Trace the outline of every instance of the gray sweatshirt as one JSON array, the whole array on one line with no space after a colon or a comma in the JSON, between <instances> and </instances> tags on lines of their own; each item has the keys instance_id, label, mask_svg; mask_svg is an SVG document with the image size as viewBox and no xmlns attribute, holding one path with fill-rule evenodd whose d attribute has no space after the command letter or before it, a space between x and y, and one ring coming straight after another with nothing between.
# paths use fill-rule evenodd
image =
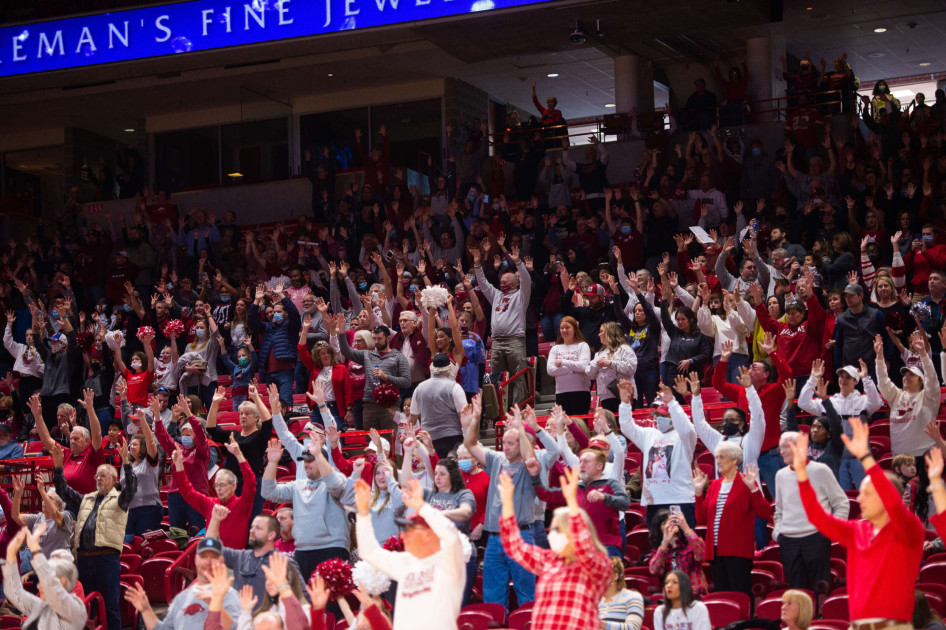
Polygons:
<instances>
[{"instance_id":1,"label":"gray sweatshirt","mask_svg":"<svg viewBox=\"0 0 946 630\"><path fill-rule=\"evenodd\" d=\"M490 284L486 278L480 265L474 268L478 286L492 307L491 320L493 338L524 338L526 333L526 313L531 297L531 276L521 259L517 265L520 281L520 286L518 290L505 294Z\"/></svg>"},{"instance_id":2,"label":"gray sweatshirt","mask_svg":"<svg viewBox=\"0 0 946 630\"><path fill-rule=\"evenodd\" d=\"M339 345L342 355L349 359L364 366L366 379L363 400L369 402L373 402L372 392L381 381L373 375L373 370L377 365L387 376L387 380L399 389L408 389L412 383L409 363L404 355L396 350L391 350L382 357L377 350L357 350L352 348L348 342L345 332L337 335Z\"/></svg>"},{"instance_id":3,"label":"gray sweatshirt","mask_svg":"<svg viewBox=\"0 0 946 630\"><path fill-rule=\"evenodd\" d=\"M349 549L350 541L348 522L340 501L345 491L346 479L341 473L333 472L329 476L314 480L308 478L279 484L274 480L262 479L261 493L263 497L274 502L292 502L294 522L292 533L297 550L313 550L335 547Z\"/></svg>"}]
</instances>

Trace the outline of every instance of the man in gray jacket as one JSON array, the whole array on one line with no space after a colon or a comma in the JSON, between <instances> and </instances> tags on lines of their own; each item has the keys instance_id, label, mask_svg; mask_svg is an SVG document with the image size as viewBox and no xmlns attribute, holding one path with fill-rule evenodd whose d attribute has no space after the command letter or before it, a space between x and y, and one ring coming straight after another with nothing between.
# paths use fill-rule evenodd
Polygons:
<instances>
[{"instance_id":1,"label":"man in gray jacket","mask_svg":"<svg viewBox=\"0 0 946 630\"><path fill-rule=\"evenodd\" d=\"M322 452L323 435L313 430L310 434L312 441L307 452L303 453L306 478L276 484L277 466L284 450L278 440L272 440L267 450L268 463L263 475L261 492L263 497L274 502L292 503L294 514L293 537L297 546L294 557L303 577L308 578L321 562L334 558L348 559L350 543L348 521L340 501L345 491L346 479L344 475L333 470Z\"/></svg>"},{"instance_id":2,"label":"man in gray jacket","mask_svg":"<svg viewBox=\"0 0 946 630\"><path fill-rule=\"evenodd\" d=\"M451 375L450 359L444 354L436 354L433 359L430 370L431 378L419 384L412 396L409 421L413 423L420 417L422 426L431 436L435 450L439 458L445 459L450 451L464 441L459 415L467 404L466 397L463 388Z\"/></svg>"}]
</instances>

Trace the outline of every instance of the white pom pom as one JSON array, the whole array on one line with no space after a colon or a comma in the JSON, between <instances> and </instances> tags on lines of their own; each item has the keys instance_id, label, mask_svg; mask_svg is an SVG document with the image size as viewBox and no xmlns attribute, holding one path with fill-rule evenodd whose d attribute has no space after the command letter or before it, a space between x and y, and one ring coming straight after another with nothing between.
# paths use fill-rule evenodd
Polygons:
<instances>
[{"instance_id":1,"label":"white pom pom","mask_svg":"<svg viewBox=\"0 0 946 630\"><path fill-rule=\"evenodd\" d=\"M433 286L422 289L421 296L421 304L423 308L439 308L446 305L450 293L447 289L439 286Z\"/></svg>"},{"instance_id":2,"label":"white pom pom","mask_svg":"<svg viewBox=\"0 0 946 630\"><path fill-rule=\"evenodd\" d=\"M464 558L464 562L468 562L473 552L473 548L468 536L458 531L458 535L460 539L462 552Z\"/></svg>"},{"instance_id":3,"label":"white pom pom","mask_svg":"<svg viewBox=\"0 0 946 630\"><path fill-rule=\"evenodd\" d=\"M125 336L123 331L119 330L107 332L104 339L112 352L118 352L118 349L125 346Z\"/></svg>"},{"instance_id":4,"label":"white pom pom","mask_svg":"<svg viewBox=\"0 0 946 630\"><path fill-rule=\"evenodd\" d=\"M283 275L281 276L275 276L265 283L265 285L267 288L275 291L277 285L281 284L285 288L291 286L289 277Z\"/></svg>"},{"instance_id":5,"label":"white pom pom","mask_svg":"<svg viewBox=\"0 0 946 630\"><path fill-rule=\"evenodd\" d=\"M360 560L354 564L352 572L353 581L365 592L371 596L379 596L387 592L391 585L391 581L388 577L366 561Z\"/></svg>"}]
</instances>

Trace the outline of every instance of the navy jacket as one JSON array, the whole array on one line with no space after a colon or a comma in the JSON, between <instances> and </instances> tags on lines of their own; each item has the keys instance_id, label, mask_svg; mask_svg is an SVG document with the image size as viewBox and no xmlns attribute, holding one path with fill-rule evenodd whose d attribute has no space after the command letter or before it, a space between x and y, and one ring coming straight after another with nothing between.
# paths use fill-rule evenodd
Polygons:
<instances>
[{"instance_id":1,"label":"navy jacket","mask_svg":"<svg viewBox=\"0 0 946 630\"><path fill-rule=\"evenodd\" d=\"M278 325L272 322L264 322L260 320L258 305L254 303L250 308L249 315L249 324L254 333L259 333L261 338L257 361L258 370L263 373L271 350L277 359L295 361L297 357L297 345L301 327L301 319L298 311L289 298L285 297L280 301L284 309L286 318L282 324Z\"/></svg>"}]
</instances>

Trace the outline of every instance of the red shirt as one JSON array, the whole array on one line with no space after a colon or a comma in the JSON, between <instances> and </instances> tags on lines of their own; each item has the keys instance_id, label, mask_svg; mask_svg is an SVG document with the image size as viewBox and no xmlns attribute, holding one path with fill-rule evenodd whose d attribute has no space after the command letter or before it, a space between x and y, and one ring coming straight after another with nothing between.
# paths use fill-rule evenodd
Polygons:
<instances>
[{"instance_id":1,"label":"red shirt","mask_svg":"<svg viewBox=\"0 0 946 630\"><path fill-rule=\"evenodd\" d=\"M122 374L127 384L127 399L130 404L141 406L146 406L148 394L153 381L153 374L146 369L138 373L133 373L126 367Z\"/></svg>"},{"instance_id":2,"label":"red shirt","mask_svg":"<svg viewBox=\"0 0 946 630\"><path fill-rule=\"evenodd\" d=\"M759 393L764 412L766 425L765 434L761 448L762 453L778 446L781 433L780 420L781 409L785 399L785 394L780 382L792 377L792 371L779 354L778 350L769 355L776 369L778 375L775 383L767 383ZM725 397L736 402L738 407L749 410L748 401L743 387L726 382L726 373L728 361L719 360L713 375L713 386ZM754 420L750 413L749 418L750 423Z\"/></svg>"},{"instance_id":3,"label":"red shirt","mask_svg":"<svg viewBox=\"0 0 946 630\"><path fill-rule=\"evenodd\" d=\"M294 538L286 541L281 538L278 538L275 543L274 546L276 550L281 552L290 558L294 558L295 546Z\"/></svg>"},{"instance_id":4,"label":"red shirt","mask_svg":"<svg viewBox=\"0 0 946 630\"><path fill-rule=\"evenodd\" d=\"M489 475L485 471L481 470L477 473L471 473L461 472L466 488L473 493L477 508L471 519L470 526L473 528L484 524L485 512L490 481Z\"/></svg>"},{"instance_id":5,"label":"red shirt","mask_svg":"<svg viewBox=\"0 0 946 630\"><path fill-rule=\"evenodd\" d=\"M613 244L620 249L622 257L622 261L626 269L635 269L641 266L642 239L640 234L634 226L631 226L631 230L629 234L625 234L619 229L612 233L611 237Z\"/></svg>"},{"instance_id":6,"label":"red shirt","mask_svg":"<svg viewBox=\"0 0 946 630\"><path fill-rule=\"evenodd\" d=\"M63 464L63 474L68 485L82 495L88 494L96 490L94 475L98 466L105 462L103 449L94 450L91 445L78 455L72 455L70 451Z\"/></svg>"},{"instance_id":7,"label":"red shirt","mask_svg":"<svg viewBox=\"0 0 946 630\"><path fill-rule=\"evenodd\" d=\"M242 549L246 547L247 537L256 489L257 480L249 464L245 461L240 463L240 468L244 481L242 494L232 496L225 502L197 491L193 487L185 471L174 470L174 475L181 495L185 501L200 512L208 523L212 517L212 510L215 505L222 504L230 510L229 516L220 524L220 539L224 546L236 549Z\"/></svg>"},{"instance_id":8,"label":"red shirt","mask_svg":"<svg viewBox=\"0 0 946 630\"><path fill-rule=\"evenodd\" d=\"M826 314L817 297L813 296L806 301L808 319L796 326L792 326L786 322L781 322L771 318L765 304L756 305L755 309L760 326L767 332L777 335L777 345L779 353L784 356L794 376L802 376L810 374L812 361L823 356L824 329L826 322Z\"/></svg>"},{"instance_id":9,"label":"red shirt","mask_svg":"<svg viewBox=\"0 0 946 630\"><path fill-rule=\"evenodd\" d=\"M507 554L522 567L538 576L535 591L535 603L532 614L532 629L537 630L560 630L564 628L597 628L601 625L598 613L598 604L606 589L611 566L608 556L594 547L587 527L581 515L569 515L569 523L576 556L575 561L566 561L556 553L524 542L514 517L501 518L500 523L502 545Z\"/></svg>"},{"instance_id":10,"label":"red shirt","mask_svg":"<svg viewBox=\"0 0 946 630\"><path fill-rule=\"evenodd\" d=\"M867 472L890 518L890 522L875 534L873 525L867 520L842 520L826 513L820 504L809 480L799 483L801 499L809 520L822 534L847 548L847 571L848 603L851 621L872 618L892 619L910 623L914 606L914 585L919 572L923 553L924 529L920 520L906 508L900 495L876 462Z\"/></svg>"},{"instance_id":11,"label":"red shirt","mask_svg":"<svg viewBox=\"0 0 946 630\"><path fill-rule=\"evenodd\" d=\"M165 202L160 204L152 206L148 206L147 210L151 220L154 223L163 223L166 219L170 219L172 223L176 223L178 216L178 212L175 204L169 202Z\"/></svg>"}]
</instances>

